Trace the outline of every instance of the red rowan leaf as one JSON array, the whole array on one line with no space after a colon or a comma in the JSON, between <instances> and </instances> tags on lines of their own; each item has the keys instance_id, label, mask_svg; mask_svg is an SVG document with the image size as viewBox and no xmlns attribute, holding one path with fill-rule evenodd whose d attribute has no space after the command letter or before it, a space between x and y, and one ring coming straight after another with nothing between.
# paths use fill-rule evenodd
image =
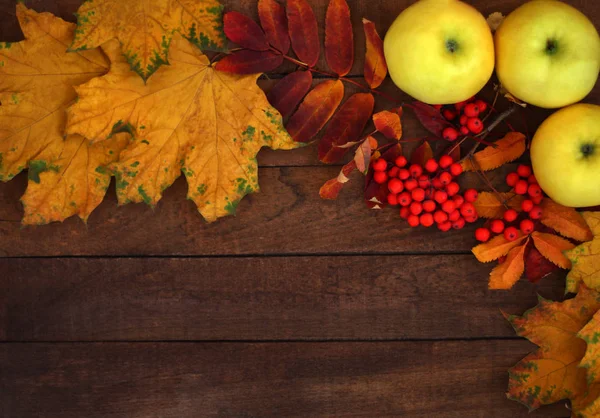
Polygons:
<instances>
[{"instance_id":1,"label":"red rowan leaf","mask_svg":"<svg viewBox=\"0 0 600 418\"><path fill-rule=\"evenodd\" d=\"M381 85L387 76L388 69L383 50L383 42L379 35L373 22L363 18L363 25L366 41L366 53L364 71L364 75L365 79L371 88L375 89Z\"/></svg>"},{"instance_id":2,"label":"red rowan leaf","mask_svg":"<svg viewBox=\"0 0 600 418\"><path fill-rule=\"evenodd\" d=\"M358 140L371 116L374 108L374 97L369 93L357 93L352 96L341 106L339 110L331 120L319 145L319 159L325 163L335 163L345 155L348 149L338 147L349 142Z\"/></svg>"},{"instance_id":3,"label":"red rowan leaf","mask_svg":"<svg viewBox=\"0 0 600 418\"><path fill-rule=\"evenodd\" d=\"M359 147L356 150L354 160L356 164L358 170L362 173L366 175L368 170L370 161L372 156L371 139L373 137L369 137L361 142Z\"/></svg>"},{"instance_id":4,"label":"red rowan leaf","mask_svg":"<svg viewBox=\"0 0 600 418\"><path fill-rule=\"evenodd\" d=\"M321 188L319 194L322 199L335 200L338 196L344 184L348 182L349 180L348 176L357 168L355 161L351 161L344 166L337 177L326 182Z\"/></svg>"},{"instance_id":5,"label":"red rowan leaf","mask_svg":"<svg viewBox=\"0 0 600 418\"><path fill-rule=\"evenodd\" d=\"M346 76L350 71L354 62L354 44L352 23L350 17L350 10L346 0L330 0L326 16L325 41L325 58L331 70L340 76Z\"/></svg>"},{"instance_id":6,"label":"red rowan leaf","mask_svg":"<svg viewBox=\"0 0 600 418\"><path fill-rule=\"evenodd\" d=\"M318 24L312 8L306 0L287 0L287 15L291 44L294 51L299 59L311 67L315 66L318 60L320 53L320 46L318 34Z\"/></svg>"},{"instance_id":7,"label":"red rowan leaf","mask_svg":"<svg viewBox=\"0 0 600 418\"><path fill-rule=\"evenodd\" d=\"M271 90L267 96L269 101L281 114L284 118L290 115L296 108L300 102L308 92L312 85L313 78L310 71L297 71L287 75L276 84Z\"/></svg>"},{"instance_id":8,"label":"red rowan leaf","mask_svg":"<svg viewBox=\"0 0 600 418\"><path fill-rule=\"evenodd\" d=\"M287 54L290 47L290 41L288 33L288 26L285 8L275 0L259 0L258 5L258 11L259 17L262 27L264 30L268 41L272 46L283 54Z\"/></svg>"},{"instance_id":9,"label":"red rowan leaf","mask_svg":"<svg viewBox=\"0 0 600 418\"><path fill-rule=\"evenodd\" d=\"M307 96L306 96L298 109L290 118L286 126L289 133L296 142L310 142L313 138L325 125L333 115L344 97L344 84L339 80L328 80L316 86Z\"/></svg>"},{"instance_id":10,"label":"red rowan leaf","mask_svg":"<svg viewBox=\"0 0 600 418\"><path fill-rule=\"evenodd\" d=\"M371 168L365 178L365 185L364 198L367 205L370 209L380 209L387 205L386 199L388 192L387 185L376 183L373 179L373 174L374 172ZM394 161L398 156L402 155L402 149L401 144L398 143L393 146L384 152L380 157L389 162Z\"/></svg>"},{"instance_id":11,"label":"red rowan leaf","mask_svg":"<svg viewBox=\"0 0 600 418\"><path fill-rule=\"evenodd\" d=\"M233 53L223 58L216 64L215 68L220 71L239 74L252 74L272 71L278 67L283 63L283 57L270 51L263 51L241 50Z\"/></svg>"},{"instance_id":12,"label":"red rowan leaf","mask_svg":"<svg viewBox=\"0 0 600 418\"><path fill-rule=\"evenodd\" d=\"M443 117L439 110L427 104L418 101L410 104L406 105L413 110L415 114L423 126L429 131L438 137L442 137L442 133L445 128L453 125Z\"/></svg>"},{"instance_id":13,"label":"red rowan leaf","mask_svg":"<svg viewBox=\"0 0 600 418\"><path fill-rule=\"evenodd\" d=\"M453 161L460 161L461 157L461 151L460 146L450 145L449 149L448 147L449 154L447 151L446 153L450 156L452 157Z\"/></svg>"},{"instance_id":14,"label":"red rowan leaf","mask_svg":"<svg viewBox=\"0 0 600 418\"><path fill-rule=\"evenodd\" d=\"M385 111L379 112L373 115L373 119L376 129L386 137L385 138L399 140L402 135L402 129L401 118L403 111L402 107L400 107L391 111Z\"/></svg>"},{"instance_id":15,"label":"red rowan leaf","mask_svg":"<svg viewBox=\"0 0 600 418\"><path fill-rule=\"evenodd\" d=\"M225 14L223 18L224 31L228 39L242 47L245 48L257 51L265 51L269 49L269 46L265 34L258 24L253 20L245 15L234 11Z\"/></svg>"},{"instance_id":16,"label":"red rowan leaf","mask_svg":"<svg viewBox=\"0 0 600 418\"><path fill-rule=\"evenodd\" d=\"M412 164L417 164L424 165L429 159L433 158L433 151L428 141L425 141L422 145L417 148L413 153L410 160Z\"/></svg>"},{"instance_id":17,"label":"red rowan leaf","mask_svg":"<svg viewBox=\"0 0 600 418\"><path fill-rule=\"evenodd\" d=\"M525 259L525 277L532 283L538 283L539 281L560 268L547 259L530 243L528 246L530 247Z\"/></svg>"}]
</instances>

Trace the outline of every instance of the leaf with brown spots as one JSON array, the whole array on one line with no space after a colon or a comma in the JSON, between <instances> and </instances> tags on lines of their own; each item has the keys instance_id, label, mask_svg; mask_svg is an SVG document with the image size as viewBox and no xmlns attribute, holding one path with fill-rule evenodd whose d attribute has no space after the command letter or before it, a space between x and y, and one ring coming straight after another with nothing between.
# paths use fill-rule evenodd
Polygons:
<instances>
[{"instance_id":1,"label":"leaf with brown spots","mask_svg":"<svg viewBox=\"0 0 600 418\"><path fill-rule=\"evenodd\" d=\"M564 254L569 258L572 263L572 268L567 277L567 291L576 293L581 283L596 290L600 290L600 212L584 212L583 217L593 234L593 239L578 246Z\"/></svg>"},{"instance_id":2,"label":"leaf with brown spots","mask_svg":"<svg viewBox=\"0 0 600 418\"><path fill-rule=\"evenodd\" d=\"M462 161L463 171L474 171L478 170L485 171L493 170L509 162L516 160L525 152L526 148L525 135L517 132L510 132L505 137L494 143L494 146L488 146L483 150L474 154L473 156Z\"/></svg>"}]
</instances>

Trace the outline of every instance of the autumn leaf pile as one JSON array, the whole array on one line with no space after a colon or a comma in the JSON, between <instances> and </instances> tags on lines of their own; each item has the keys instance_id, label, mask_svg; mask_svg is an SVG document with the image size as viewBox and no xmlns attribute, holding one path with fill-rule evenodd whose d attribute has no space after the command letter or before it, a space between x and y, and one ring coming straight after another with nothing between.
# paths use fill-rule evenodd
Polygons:
<instances>
[{"instance_id":1,"label":"autumn leaf pile","mask_svg":"<svg viewBox=\"0 0 600 418\"><path fill-rule=\"evenodd\" d=\"M0 44L0 179L7 182L24 169L29 169L29 184L23 199L25 224L44 224L76 215L85 220L103 199L112 175L116 177L119 204L142 201L155 206L164 191L183 173L188 181L188 197L208 222L234 212L241 197L258 189L256 154L263 145L276 149L291 149L298 146L283 128L280 113L269 104L263 92L256 84L257 74L243 76L217 71L199 47L224 47L225 39L221 27L222 6L214 0L201 1L203 7L185 8L184 2L153 1L152 16L140 14L138 10L144 2L88 1L80 7L77 27L47 13L37 13L18 3L17 15L26 39L15 44ZM149 20L164 22L160 25L148 24Z\"/></svg>"}]
</instances>

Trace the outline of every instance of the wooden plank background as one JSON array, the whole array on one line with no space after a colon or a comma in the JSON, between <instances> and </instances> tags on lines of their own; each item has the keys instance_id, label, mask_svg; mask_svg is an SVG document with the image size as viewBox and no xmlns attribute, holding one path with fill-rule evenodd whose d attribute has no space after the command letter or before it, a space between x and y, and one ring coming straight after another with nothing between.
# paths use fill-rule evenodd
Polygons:
<instances>
[{"instance_id":1,"label":"wooden plank background","mask_svg":"<svg viewBox=\"0 0 600 418\"><path fill-rule=\"evenodd\" d=\"M186 183L180 178L154 210L140 204L117 208L113 190L86 225L73 218L63 224L22 229L20 197L26 187L26 175L0 186L0 417L5 418L56 417L64 418L231 417L527 417L569 417L564 402L529 414L524 407L506 400L507 369L535 347L516 337L499 312L520 313L535 304L538 293L547 298L560 298L564 290L564 273L555 274L536 285L523 281L512 292L492 292L487 289L488 265L479 264L470 254L474 227L445 234L432 229L410 230L394 211L368 211L362 202L360 177L354 178L337 202L320 201L318 187L340 169L319 164L314 146L288 152L263 151L259 156L261 193L246 197L239 206L238 216L207 225L185 197ZM351 75L360 77L364 61L364 40L360 18L372 19L382 33L412 0L348 0L355 28L356 60ZM17 42L22 37L14 16L14 0L0 0L0 40ZM72 22L79 0L25 0L27 5L39 11L50 11ZM526 133L534 129L549 113L531 107L511 121ZM510 12L524 0L471 0L485 15L495 11ZM600 8L595 0L570 0L572 4L600 24ZM256 1L228 0L225 7L256 17ZM412 137L425 133L407 111L404 130ZM322 29L327 0L311 0ZM387 80L382 89L402 100L410 100ZM291 66L260 81L266 89ZM599 104L600 92L597 87L586 101ZM464 185L477 186L477 178L466 176ZM499 172L492 180L499 185L504 175ZM391 104L378 100L378 109Z\"/></svg>"}]
</instances>

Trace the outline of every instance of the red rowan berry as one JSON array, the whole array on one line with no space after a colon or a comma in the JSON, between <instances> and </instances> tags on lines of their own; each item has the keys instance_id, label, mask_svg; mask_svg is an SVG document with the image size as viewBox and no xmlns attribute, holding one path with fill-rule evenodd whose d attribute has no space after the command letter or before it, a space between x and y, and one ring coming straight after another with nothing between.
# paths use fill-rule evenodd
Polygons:
<instances>
[{"instance_id":1,"label":"red rowan berry","mask_svg":"<svg viewBox=\"0 0 600 418\"><path fill-rule=\"evenodd\" d=\"M543 194L542 194L538 196L531 197L531 199L535 205L540 205L544 198Z\"/></svg>"},{"instance_id":2,"label":"red rowan berry","mask_svg":"<svg viewBox=\"0 0 600 418\"><path fill-rule=\"evenodd\" d=\"M448 127L443 130L442 134L444 139L448 141L455 141L458 137L458 131L453 127Z\"/></svg>"},{"instance_id":3,"label":"red rowan berry","mask_svg":"<svg viewBox=\"0 0 600 418\"><path fill-rule=\"evenodd\" d=\"M477 190L473 189L468 189L464 194L465 201L472 203L476 201L478 197L478 194Z\"/></svg>"},{"instance_id":4,"label":"red rowan berry","mask_svg":"<svg viewBox=\"0 0 600 418\"><path fill-rule=\"evenodd\" d=\"M393 194L391 193L387 195L387 201L389 205L393 206L397 206L398 204L398 198L397 194Z\"/></svg>"},{"instance_id":5,"label":"red rowan berry","mask_svg":"<svg viewBox=\"0 0 600 418\"><path fill-rule=\"evenodd\" d=\"M527 199L523 201L521 205L521 209L525 212L530 212L533 208L534 206L534 202L531 200Z\"/></svg>"},{"instance_id":6,"label":"red rowan berry","mask_svg":"<svg viewBox=\"0 0 600 418\"><path fill-rule=\"evenodd\" d=\"M444 186L441 181L441 180L437 177L431 180L431 182L432 186L436 189L443 189Z\"/></svg>"},{"instance_id":7,"label":"red rowan berry","mask_svg":"<svg viewBox=\"0 0 600 418\"><path fill-rule=\"evenodd\" d=\"M423 207L424 211L429 212L434 212L437 206L435 202L431 200L427 200L423 202Z\"/></svg>"},{"instance_id":8,"label":"red rowan berry","mask_svg":"<svg viewBox=\"0 0 600 418\"><path fill-rule=\"evenodd\" d=\"M439 175L439 178L442 184L443 185L445 186L452 182L452 176L451 174L447 172L444 172ZM454 165L450 167L452 167L455 165L453 164Z\"/></svg>"},{"instance_id":9,"label":"red rowan berry","mask_svg":"<svg viewBox=\"0 0 600 418\"><path fill-rule=\"evenodd\" d=\"M384 171L376 171L373 176L373 179L376 183L381 184L385 183L388 179L387 173Z\"/></svg>"},{"instance_id":10,"label":"red rowan berry","mask_svg":"<svg viewBox=\"0 0 600 418\"><path fill-rule=\"evenodd\" d=\"M533 222L529 219L525 219L520 222L520 228L521 232L525 235L531 234L534 230L535 226Z\"/></svg>"},{"instance_id":11,"label":"red rowan berry","mask_svg":"<svg viewBox=\"0 0 600 418\"><path fill-rule=\"evenodd\" d=\"M534 184L538 184L538 182L534 174L533 174L529 176L527 180L529 182L527 183Z\"/></svg>"},{"instance_id":12,"label":"red rowan berry","mask_svg":"<svg viewBox=\"0 0 600 418\"><path fill-rule=\"evenodd\" d=\"M463 126L461 126L459 130L459 132L463 135L468 135L470 132L468 128L469 127Z\"/></svg>"},{"instance_id":13,"label":"red rowan berry","mask_svg":"<svg viewBox=\"0 0 600 418\"><path fill-rule=\"evenodd\" d=\"M512 209L509 209L505 211L503 216L505 221L510 223L516 220L518 216L518 212L516 210Z\"/></svg>"},{"instance_id":14,"label":"red rowan berry","mask_svg":"<svg viewBox=\"0 0 600 418\"><path fill-rule=\"evenodd\" d=\"M452 227L452 223L449 221L446 222L438 224L438 229L443 232L445 232L449 231Z\"/></svg>"},{"instance_id":15,"label":"red rowan berry","mask_svg":"<svg viewBox=\"0 0 600 418\"><path fill-rule=\"evenodd\" d=\"M430 185L430 180L428 176L426 175L421 175L418 179L419 188L420 187L423 189L427 189Z\"/></svg>"},{"instance_id":16,"label":"red rowan berry","mask_svg":"<svg viewBox=\"0 0 600 418\"><path fill-rule=\"evenodd\" d=\"M417 180L413 179L407 179L404 184L405 188L407 191L411 191L418 187L418 183Z\"/></svg>"},{"instance_id":17,"label":"red rowan berry","mask_svg":"<svg viewBox=\"0 0 600 418\"><path fill-rule=\"evenodd\" d=\"M398 196L398 203L402 206L408 206L412 203L412 199L409 192L404 192L399 195Z\"/></svg>"},{"instance_id":18,"label":"red rowan berry","mask_svg":"<svg viewBox=\"0 0 600 418\"><path fill-rule=\"evenodd\" d=\"M506 178L506 184L511 187L515 187L517 183L519 180L519 175L515 172L511 172L513 173L508 174Z\"/></svg>"},{"instance_id":19,"label":"red rowan berry","mask_svg":"<svg viewBox=\"0 0 600 418\"><path fill-rule=\"evenodd\" d=\"M468 117L464 114L460 116L459 121L460 125L464 126L467 125ZM462 128L461 126L461 130L462 132ZM468 132L468 127L467 130Z\"/></svg>"},{"instance_id":20,"label":"red rowan berry","mask_svg":"<svg viewBox=\"0 0 600 418\"><path fill-rule=\"evenodd\" d=\"M531 167L522 164L517 167L517 174L522 178L527 178L532 174L532 170Z\"/></svg>"},{"instance_id":21,"label":"red rowan berry","mask_svg":"<svg viewBox=\"0 0 600 418\"><path fill-rule=\"evenodd\" d=\"M409 225L414 228L420 225L420 220L419 216L413 215L412 214L408 216L407 220Z\"/></svg>"},{"instance_id":22,"label":"red rowan berry","mask_svg":"<svg viewBox=\"0 0 600 418\"><path fill-rule=\"evenodd\" d=\"M480 217L476 214L472 215L467 217L465 217L465 221L469 223L475 223L479 218Z\"/></svg>"},{"instance_id":23,"label":"red rowan berry","mask_svg":"<svg viewBox=\"0 0 600 418\"><path fill-rule=\"evenodd\" d=\"M388 176L391 178L397 178L400 170L398 167L393 167L389 170L388 171Z\"/></svg>"},{"instance_id":24,"label":"red rowan berry","mask_svg":"<svg viewBox=\"0 0 600 418\"><path fill-rule=\"evenodd\" d=\"M527 193L529 184L528 184L526 180L519 180L515 186L514 187L515 194L516 193L520 195L524 195Z\"/></svg>"},{"instance_id":25,"label":"red rowan berry","mask_svg":"<svg viewBox=\"0 0 600 418\"><path fill-rule=\"evenodd\" d=\"M373 162L373 167L374 171L381 172L387 170L387 163L384 159L380 158L379 158Z\"/></svg>"},{"instance_id":26,"label":"red rowan berry","mask_svg":"<svg viewBox=\"0 0 600 418\"><path fill-rule=\"evenodd\" d=\"M404 219L407 219L410 215L410 211L409 207L401 207L400 210L400 217Z\"/></svg>"},{"instance_id":27,"label":"red rowan berry","mask_svg":"<svg viewBox=\"0 0 600 418\"><path fill-rule=\"evenodd\" d=\"M535 205L529 213L529 217L532 219L540 219L542 215L542 211L541 207Z\"/></svg>"},{"instance_id":28,"label":"red rowan berry","mask_svg":"<svg viewBox=\"0 0 600 418\"><path fill-rule=\"evenodd\" d=\"M504 232L504 236L506 240L511 242L516 240L519 236L519 230L517 230L517 228L511 226L511 227L506 228Z\"/></svg>"},{"instance_id":29,"label":"red rowan berry","mask_svg":"<svg viewBox=\"0 0 600 418\"><path fill-rule=\"evenodd\" d=\"M460 195L456 195L453 197L453 201L456 207L460 207L465 201L464 197Z\"/></svg>"},{"instance_id":30,"label":"red rowan berry","mask_svg":"<svg viewBox=\"0 0 600 418\"><path fill-rule=\"evenodd\" d=\"M461 215L459 210L456 210L449 214L449 221L454 222L461 218Z\"/></svg>"},{"instance_id":31,"label":"red rowan berry","mask_svg":"<svg viewBox=\"0 0 600 418\"><path fill-rule=\"evenodd\" d=\"M406 169L400 169L398 173L398 178L400 178L402 180L407 180L410 176L410 172Z\"/></svg>"},{"instance_id":32,"label":"red rowan berry","mask_svg":"<svg viewBox=\"0 0 600 418\"><path fill-rule=\"evenodd\" d=\"M475 206L471 203L469 202L465 202L460 208L460 212L463 217L470 217L477 214Z\"/></svg>"},{"instance_id":33,"label":"red rowan berry","mask_svg":"<svg viewBox=\"0 0 600 418\"><path fill-rule=\"evenodd\" d=\"M466 222L464 218L460 218L453 222L452 227L453 229L457 229L458 230L464 228Z\"/></svg>"},{"instance_id":34,"label":"red rowan berry","mask_svg":"<svg viewBox=\"0 0 600 418\"><path fill-rule=\"evenodd\" d=\"M480 115L480 110L476 103L470 103L465 106L463 113L469 118L476 118Z\"/></svg>"},{"instance_id":35,"label":"red rowan berry","mask_svg":"<svg viewBox=\"0 0 600 418\"><path fill-rule=\"evenodd\" d=\"M503 232L505 228L505 225L503 221L499 219L496 219L491 221L490 226L491 231L495 233L495 234L499 234Z\"/></svg>"},{"instance_id":36,"label":"red rowan berry","mask_svg":"<svg viewBox=\"0 0 600 418\"><path fill-rule=\"evenodd\" d=\"M444 105L439 104L435 104L431 106L438 110L441 110L443 106Z\"/></svg>"},{"instance_id":37,"label":"red rowan berry","mask_svg":"<svg viewBox=\"0 0 600 418\"><path fill-rule=\"evenodd\" d=\"M420 215L423 211L422 203L413 201L410 206L410 212L414 215Z\"/></svg>"},{"instance_id":38,"label":"red rowan berry","mask_svg":"<svg viewBox=\"0 0 600 418\"><path fill-rule=\"evenodd\" d=\"M431 173L436 172L439 166L438 163L435 159L431 158L425 164L425 170Z\"/></svg>"},{"instance_id":39,"label":"red rowan berry","mask_svg":"<svg viewBox=\"0 0 600 418\"><path fill-rule=\"evenodd\" d=\"M410 166L409 170L411 175L415 178L416 178L423 174L423 168L421 165L417 164L414 164Z\"/></svg>"},{"instance_id":40,"label":"red rowan berry","mask_svg":"<svg viewBox=\"0 0 600 418\"><path fill-rule=\"evenodd\" d=\"M413 190L412 189L411 196L414 201L421 202L425 199L425 191L421 188L417 188Z\"/></svg>"},{"instance_id":41,"label":"red rowan berry","mask_svg":"<svg viewBox=\"0 0 600 418\"><path fill-rule=\"evenodd\" d=\"M445 169L449 167L453 164L454 160L453 159L450 155L444 155L440 158L439 162L439 166L443 169Z\"/></svg>"},{"instance_id":42,"label":"red rowan berry","mask_svg":"<svg viewBox=\"0 0 600 418\"><path fill-rule=\"evenodd\" d=\"M448 201L443 202L441 206L442 210L447 213L449 214L453 212L456 210L456 206L454 202L451 200L446 200Z\"/></svg>"},{"instance_id":43,"label":"red rowan berry","mask_svg":"<svg viewBox=\"0 0 600 418\"><path fill-rule=\"evenodd\" d=\"M445 191L439 190L434 193L434 199L437 203L442 204L447 201L448 197L447 193Z\"/></svg>"},{"instance_id":44,"label":"red rowan berry","mask_svg":"<svg viewBox=\"0 0 600 418\"><path fill-rule=\"evenodd\" d=\"M439 211L439 210L435 212L433 216L436 223L443 223L447 221L448 219L448 214L442 211Z\"/></svg>"},{"instance_id":45,"label":"red rowan berry","mask_svg":"<svg viewBox=\"0 0 600 418\"><path fill-rule=\"evenodd\" d=\"M460 190L460 186L455 182L451 182L446 186L446 190L449 196L455 196Z\"/></svg>"},{"instance_id":46,"label":"red rowan berry","mask_svg":"<svg viewBox=\"0 0 600 418\"><path fill-rule=\"evenodd\" d=\"M467 125L468 129L474 134L478 134L482 132L483 130L483 123L479 118L473 117L475 118L469 118Z\"/></svg>"},{"instance_id":47,"label":"red rowan berry","mask_svg":"<svg viewBox=\"0 0 600 418\"><path fill-rule=\"evenodd\" d=\"M457 113L456 112L449 109L445 109L447 110L443 110L442 113L443 116L446 120L451 121L455 119L457 115Z\"/></svg>"},{"instance_id":48,"label":"red rowan berry","mask_svg":"<svg viewBox=\"0 0 600 418\"><path fill-rule=\"evenodd\" d=\"M430 227L434 224L434 220L432 214L430 213L425 213L420 216L420 224L425 227Z\"/></svg>"},{"instance_id":49,"label":"red rowan berry","mask_svg":"<svg viewBox=\"0 0 600 418\"><path fill-rule=\"evenodd\" d=\"M460 163L455 163L450 166L450 173L455 177L456 177L463 173L463 169Z\"/></svg>"},{"instance_id":50,"label":"red rowan berry","mask_svg":"<svg viewBox=\"0 0 600 418\"><path fill-rule=\"evenodd\" d=\"M484 113L487 109L488 108L488 104L485 101L481 100L476 100L475 103L478 106L480 114Z\"/></svg>"},{"instance_id":51,"label":"red rowan berry","mask_svg":"<svg viewBox=\"0 0 600 418\"><path fill-rule=\"evenodd\" d=\"M396 178L393 178L389 180L388 185L388 190L393 194L397 194L401 193L404 189L404 185L402 181Z\"/></svg>"},{"instance_id":52,"label":"red rowan berry","mask_svg":"<svg viewBox=\"0 0 600 418\"><path fill-rule=\"evenodd\" d=\"M529 184L528 190L527 192L529 196L534 197L542 195L542 191L541 187L537 184Z\"/></svg>"},{"instance_id":53,"label":"red rowan berry","mask_svg":"<svg viewBox=\"0 0 600 418\"><path fill-rule=\"evenodd\" d=\"M454 105L456 110L459 111L460 111L467 105L467 101L461 101L463 102L459 102Z\"/></svg>"},{"instance_id":54,"label":"red rowan berry","mask_svg":"<svg viewBox=\"0 0 600 418\"><path fill-rule=\"evenodd\" d=\"M406 157L404 156L398 156L395 160L395 165L401 168L406 166L408 163L408 161Z\"/></svg>"},{"instance_id":55,"label":"red rowan berry","mask_svg":"<svg viewBox=\"0 0 600 418\"><path fill-rule=\"evenodd\" d=\"M490 230L486 228L478 228L475 232L475 237L478 241L482 242L486 242L490 239L491 235Z\"/></svg>"}]
</instances>

